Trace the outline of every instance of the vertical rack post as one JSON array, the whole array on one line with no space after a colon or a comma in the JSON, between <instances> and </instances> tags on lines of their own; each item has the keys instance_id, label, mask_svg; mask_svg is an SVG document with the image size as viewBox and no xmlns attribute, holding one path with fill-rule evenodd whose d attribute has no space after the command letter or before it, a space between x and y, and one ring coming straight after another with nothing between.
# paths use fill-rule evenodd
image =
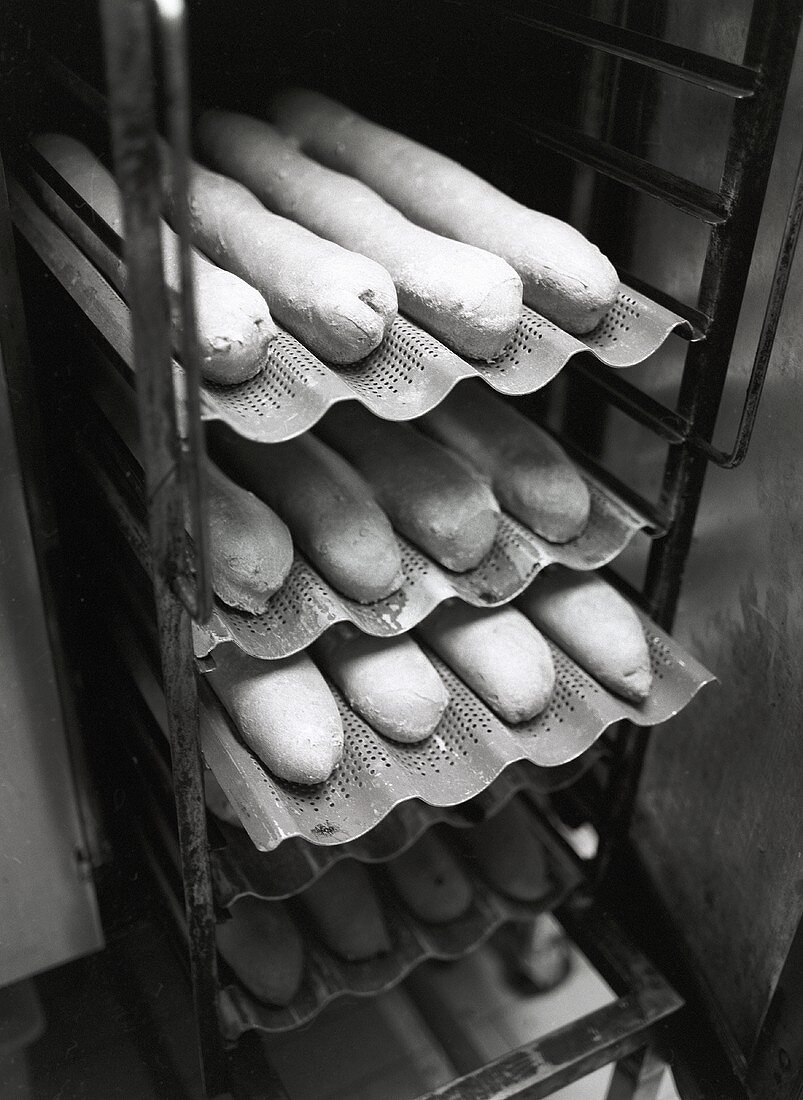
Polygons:
<instances>
[{"instance_id":1,"label":"vertical rack post","mask_svg":"<svg viewBox=\"0 0 803 1100\"><path fill-rule=\"evenodd\" d=\"M100 0L107 71L113 156L123 204L128 301L130 306L136 368L137 398L145 467L152 564L165 697L170 734L175 803L184 887L191 975L204 1087L208 1097L227 1092L226 1064L217 1014L217 978L214 929L215 924L198 735L198 708L190 619L182 601L187 554L181 444L179 439L171 357L168 310L162 268L160 221L161 195L154 106L150 13L146 0Z\"/></svg>"}]
</instances>

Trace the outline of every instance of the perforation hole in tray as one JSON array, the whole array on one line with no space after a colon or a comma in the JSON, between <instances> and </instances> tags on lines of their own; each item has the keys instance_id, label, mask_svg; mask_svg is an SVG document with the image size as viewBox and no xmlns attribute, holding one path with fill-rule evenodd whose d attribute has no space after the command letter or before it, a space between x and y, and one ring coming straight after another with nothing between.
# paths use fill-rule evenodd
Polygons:
<instances>
[{"instance_id":1,"label":"perforation hole in tray","mask_svg":"<svg viewBox=\"0 0 803 1100\"><path fill-rule=\"evenodd\" d=\"M549 331L554 331L555 327L550 321L529 310L525 310L515 334L500 356L489 365L493 366L497 375L502 375L525 364L528 358L539 353L539 343Z\"/></svg>"},{"instance_id":2,"label":"perforation hole in tray","mask_svg":"<svg viewBox=\"0 0 803 1100\"><path fill-rule=\"evenodd\" d=\"M426 373L427 365L447 352L423 331L415 327L403 317L398 317L388 335L378 348L358 364L353 367L340 368L339 374L357 394L385 397L390 393L398 395L401 388L414 386L419 382L419 376Z\"/></svg>"},{"instance_id":3,"label":"perforation hole in tray","mask_svg":"<svg viewBox=\"0 0 803 1100\"><path fill-rule=\"evenodd\" d=\"M618 343L621 338L625 338L631 332L631 326L639 320L641 313L638 302L632 296L620 291L617 301L610 309L600 323L593 331L582 338L584 343L590 347L605 348L610 348Z\"/></svg>"},{"instance_id":4,"label":"perforation hole in tray","mask_svg":"<svg viewBox=\"0 0 803 1100\"><path fill-rule=\"evenodd\" d=\"M220 406L233 413L263 417L271 412L279 412L292 406L293 401L304 400L304 391L309 385L309 375L313 374L324 380L329 376L325 367L287 334L280 331L279 335L270 345L268 359L264 370L255 378L236 386L220 386L209 383L204 383Z\"/></svg>"},{"instance_id":5,"label":"perforation hole in tray","mask_svg":"<svg viewBox=\"0 0 803 1100\"><path fill-rule=\"evenodd\" d=\"M658 637L645 628L645 634L648 642L651 670L653 675L656 679L663 680L665 671L673 666L674 661L669 647Z\"/></svg>"}]
</instances>

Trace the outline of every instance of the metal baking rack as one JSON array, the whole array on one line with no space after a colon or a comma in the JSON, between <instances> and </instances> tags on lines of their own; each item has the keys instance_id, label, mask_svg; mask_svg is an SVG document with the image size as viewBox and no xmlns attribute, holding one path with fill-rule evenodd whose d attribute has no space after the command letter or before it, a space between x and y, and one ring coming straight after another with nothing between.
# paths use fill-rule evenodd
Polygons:
<instances>
[{"instance_id":1,"label":"metal baking rack","mask_svg":"<svg viewBox=\"0 0 803 1100\"><path fill-rule=\"evenodd\" d=\"M689 343L676 405L664 405L590 354L573 355L566 366L595 404L618 408L669 446L659 501L639 500L639 512L652 518L653 545L640 601L663 628L671 625L708 462L732 469L747 453L803 212L800 172L733 445L721 451L712 440L766 188L801 17L800 5L771 0L755 5L740 66L534 0L526 5L503 4L493 14L504 26L534 25L541 34L618 58L625 69L635 64L733 102L724 171L714 191L576 130L504 119L506 126L529 146L540 145L629 189L671 205L711 228L697 304L693 309L659 290L627 278L628 284L688 322L703 339ZM185 532L186 497L197 500L200 410L186 416L180 399L179 425L194 432L195 459L188 463L176 429L174 385L184 387L185 375L174 372L169 345L158 238L159 189L154 152L155 121L150 6L145 0L101 0L114 157L126 217L130 318L115 295L93 280L92 272L49 232L30 241L124 365L135 363L141 422L147 437L150 537L165 688L164 702L171 743L188 950L207 1092L224 1092L227 1078L218 1017L213 906L199 755L199 726L190 619L205 601L203 554L197 588ZM486 1066L470 1071L436 1093L444 1100L523 1094L544 1096L606 1062L617 1061L613 1088L633 1097L655 1037L654 1024L679 1009L681 1001L585 890L557 911L568 932L620 994L615 1003ZM646 739L643 730L619 738L617 758L601 797L608 810L597 821L603 841L598 870L623 853ZM159 38L171 84L162 90L180 154L188 112L187 63L180 5L157 5ZM56 63L42 68L79 100L87 100L86 87ZM306 428L286 404L285 438ZM190 406L208 405L194 378L188 377ZM474 0L452 0L459 6L488 11ZM330 372L310 377L310 390L324 377L346 380ZM181 902L174 897L173 910L180 917Z\"/></svg>"}]
</instances>

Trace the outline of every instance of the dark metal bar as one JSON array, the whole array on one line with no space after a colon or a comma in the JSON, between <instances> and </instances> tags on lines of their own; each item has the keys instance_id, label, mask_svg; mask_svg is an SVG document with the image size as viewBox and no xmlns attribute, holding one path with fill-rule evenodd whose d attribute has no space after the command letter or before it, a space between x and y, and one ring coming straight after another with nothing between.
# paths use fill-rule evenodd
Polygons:
<instances>
[{"instance_id":1,"label":"dark metal bar","mask_svg":"<svg viewBox=\"0 0 803 1100\"><path fill-rule=\"evenodd\" d=\"M732 221L713 230L704 266L698 308L713 319L706 340L688 348L677 412L689 422L692 437L710 441L716 421L757 233L801 19L800 5L777 0L755 5L748 35L746 58L766 74L761 94L752 100L737 102L722 179L722 193L735 197ZM671 625L704 478L707 457L696 445L671 449L662 490L663 505L671 514L683 503L682 515L666 538L654 544L648 569L647 591L653 616L664 628Z\"/></svg>"},{"instance_id":2,"label":"dark metal bar","mask_svg":"<svg viewBox=\"0 0 803 1100\"><path fill-rule=\"evenodd\" d=\"M184 508L180 484L175 477L177 430L171 363L168 312L161 261L159 177L151 73L149 12L145 0L101 0L101 14L106 61L114 161L123 204L127 282L136 364L137 393L147 482L154 584L173 761L174 792L181 851L191 970L201 1065L206 1091L213 1096L227 1090L226 1067L217 1015L217 983L211 875L208 856L198 728L198 709L189 618L172 588L185 547Z\"/></svg>"},{"instance_id":3,"label":"dark metal bar","mask_svg":"<svg viewBox=\"0 0 803 1100\"><path fill-rule=\"evenodd\" d=\"M691 444L701 450L708 459L722 468L731 469L741 464L747 454L764 385L799 237L803 215L803 151L798 165L794 189L787 215L781 247L776 263L771 287L734 445L728 453L715 448L705 439L692 438Z\"/></svg>"},{"instance_id":4,"label":"dark metal bar","mask_svg":"<svg viewBox=\"0 0 803 1100\"><path fill-rule=\"evenodd\" d=\"M201 373L196 319L189 200L190 158L190 97L186 34L186 18L183 0L155 0L162 50L162 76L165 94L165 111L171 158L171 183L174 193L175 227L179 240L180 280L180 308L182 321L181 362L185 372L186 394L186 446L182 455L181 472L187 498L190 527L194 541L196 575L193 582L185 573L179 573L175 581L184 604L196 621L207 621L212 611L212 588L207 517L205 502L205 446L201 415Z\"/></svg>"},{"instance_id":5,"label":"dark metal bar","mask_svg":"<svg viewBox=\"0 0 803 1100\"><path fill-rule=\"evenodd\" d=\"M649 1037L649 1025L633 997L623 997L543 1037L452 1081L448 1084L425 1095L419 1100L507 1100L514 1097L525 1097L529 1100L539 1100L643 1046ZM668 1007L661 1015L666 1015L674 1009Z\"/></svg>"},{"instance_id":6,"label":"dark metal bar","mask_svg":"<svg viewBox=\"0 0 803 1100\"><path fill-rule=\"evenodd\" d=\"M731 194L714 192L605 142L564 126L544 123L538 126L524 122L520 118L490 109L494 118L546 148L586 166L624 185L663 201L702 221L714 226L724 224L730 215Z\"/></svg>"},{"instance_id":7,"label":"dark metal bar","mask_svg":"<svg viewBox=\"0 0 803 1100\"><path fill-rule=\"evenodd\" d=\"M752 95L758 84L759 74L755 68L735 64L673 44L651 36L580 15L565 8L530 0L491 6L470 0L446 0L448 2L484 15L516 22L550 35L562 38L680 79L732 98L743 98Z\"/></svg>"},{"instance_id":8,"label":"dark metal bar","mask_svg":"<svg viewBox=\"0 0 803 1100\"><path fill-rule=\"evenodd\" d=\"M567 364L573 373L581 375L595 387L604 391L612 403L637 421L649 428L668 443L677 444L685 442L688 434L688 425L675 411L657 401L627 381L617 372L604 366L592 357L580 356L574 358Z\"/></svg>"}]
</instances>

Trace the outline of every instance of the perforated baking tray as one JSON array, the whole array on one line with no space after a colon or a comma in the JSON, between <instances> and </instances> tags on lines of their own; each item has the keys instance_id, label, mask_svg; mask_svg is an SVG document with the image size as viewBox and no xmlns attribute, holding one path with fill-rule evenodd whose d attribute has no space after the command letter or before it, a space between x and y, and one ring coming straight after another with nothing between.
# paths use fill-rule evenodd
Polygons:
<instances>
[{"instance_id":1,"label":"perforated baking tray","mask_svg":"<svg viewBox=\"0 0 803 1100\"><path fill-rule=\"evenodd\" d=\"M336 688L330 684L344 724L345 746L343 759L327 782L313 787L290 784L273 776L244 745L214 692L199 673L200 737L204 758L257 849L268 852L294 837L327 847L342 845L366 836L397 807L415 800L430 806L453 807L466 802L485 790L512 765L527 764L529 789L546 792L572 782L595 757L587 753L610 725L626 718L642 726L655 726L675 715L713 676L642 615L654 677L650 698L640 705L631 704L609 693L550 642L558 680L548 708L533 720L513 727L502 723L444 663L427 651L450 693L450 703L434 735L420 744L397 744L378 735L349 708ZM134 598L131 621L110 622L120 654L155 718L166 735L164 700L146 638L145 611ZM131 597L122 593L121 605L130 604Z\"/></svg>"},{"instance_id":2,"label":"perforated baking tray","mask_svg":"<svg viewBox=\"0 0 803 1100\"><path fill-rule=\"evenodd\" d=\"M404 317L399 317L383 344L366 359L349 368L330 369L286 332L272 343L267 366L259 377L235 387L204 386L203 417L224 422L241 436L268 443L292 438L311 428L335 402L357 398L372 412L385 419L404 420L423 415L437 405L461 379L479 377L503 394L519 395L536 391L556 376L573 355L589 351L605 366L621 368L646 360L674 331L689 338L695 336L688 322L637 292L623 286L616 303L592 333L582 339L571 336L526 307L518 331L500 358L492 364L465 361ZM131 371L133 359L128 308L92 263L16 183L11 192L12 213L17 228Z\"/></svg>"},{"instance_id":3,"label":"perforated baking tray","mask_svg":"<svg viewBox=\"0 0 803 1100\"><path fill-rule=\"evenodd\" d=\"M206 624L193 626L195 654L203 658L222 642L233 642L250 655L269 660L287 656L306 648L335 622L350 622L366 633L383 637L399 635L416 626L442 602L454 596L473 606L494 607L508 602L523 591L543 567L556 562L580 571L596 568L612 561L647 521L588 475L584 475L590 490L592 505L590 524L579 537L563 545L552 544L538 537L510 516L504 514L493 549L477 568L461 575L442 568L397 534L401 550L404 580L399 590L384 599L365 606L338 593L298 554L286 583L272 598L266 611L258 616L239 611L216 601L212 617Z\"/></svg>"},{"instance_id":4,"label":"perforated baking tray","mask_svg":"<svg viewBox=\"0 0 803 1100\"><path fill-rule=\"evenodd\" d=\"M232 642L259 659L277 659L303 650L336 622L350 622L366 633L382 637L396 636L413 628L443 601L455 597L475 606L500 606L521 593L543 567L555 562L577 570L593 569L613 560L647 521L594 479L584 473L591 497L591 517L586 530L577 538L563 545L550 544L504 513L493 549L477 568L461 575L444 569L397 535L401 551L403 582L397 591L384 599L365 606L338 593L297 553L289 577L260 616L228 607L216 598L211 618L204 624L193 624L195 655L204 658L221 643ZM100 445L96 434L77 450L87 476L129 535L144 569L149 570L146 532L126 497L94 450ZM141 472L128 447L115 449L117 456L127 456L124 474L128 493L133 482L141 488ZM91 391L102 408L110 411L102 395L90 384Z\"/></svg>"},{"instance_id":5,"label":"perforated baking tray","mask_svg":"<svg viewBox=\"0 0 803 1100\"><path fill-rule=\"evenodd\" d=\"M485 790L461 805L450 807L431 806L414 799L398 806L364 836L346 844L325 846L294 838L289 839L271 852L259 852L244 830L217 820L217 826L227 843L211 854L217 897L221 905L229 905L240 897L251 894L267 899L281 900L303 891L335 863L347 857L366 863L382 863L406 850L427 830L438 823L455 828L469 828L496 813L519 791L533 789L533 767L523 763L511 765ZM597 758L592 749L579 760L550 771L550 778L557 785L568 785Z\"/></svg>"},{"instance_id":6,"label":"perforated baking tray","mask_svg":"<svg viewBox=\"0 0 803 1100\"><path fill-rule=\"evenodd\" d=\"M418 965L428 959L454 959L464 956L487 940L505 922L530 919L537 913L551 910L564 901L581 883L582 877L575 862L568 857L549 830L534 820L546 851L551 888L540 901L529 903L516 902L499 894L471 872L468 862L463 865L471 878L474 891L472 906L462 918L442 925L427 924L414 917L397 896L383 875L375 870L371 874L378 887L392 944L391 953L360 963L346 963L335 956L310 933L305 938L305 972L301 988L290 1006L280 1008L262 1004L241 987L225 965L221 967L222 987L218 1001L225 1036L231 1040L252 1029L269 1032L288 1030L309 1022L328 1004L340 996L374 996L397 985Z\"/></svg>"},{"instance_id":7,"label":"perforated baking tray","mask_svg":"<svg viewBox=\"0 0 803 1100\"><path fill-rule=\"evenodd\" d=\"M497 392L512 396L533 393L551 381L576 353L590 352L604 365L621 369L646 360L675 330L690 337L692 328L681 318L624 286L615 304L593 332L582 338L573 337L525 306L515 337L499 358L490 364L462 359L405 317L400 316L382 345L357 365L331 371L286 332L273 344L266 370L259 377L235 387L206 386L205 416L225 422L241 436L273 443L314 425L335 402L355 397L375 415L395 421L416 418L431 410L463 379L480 377Z\"/></svg>"}]
</instances>

